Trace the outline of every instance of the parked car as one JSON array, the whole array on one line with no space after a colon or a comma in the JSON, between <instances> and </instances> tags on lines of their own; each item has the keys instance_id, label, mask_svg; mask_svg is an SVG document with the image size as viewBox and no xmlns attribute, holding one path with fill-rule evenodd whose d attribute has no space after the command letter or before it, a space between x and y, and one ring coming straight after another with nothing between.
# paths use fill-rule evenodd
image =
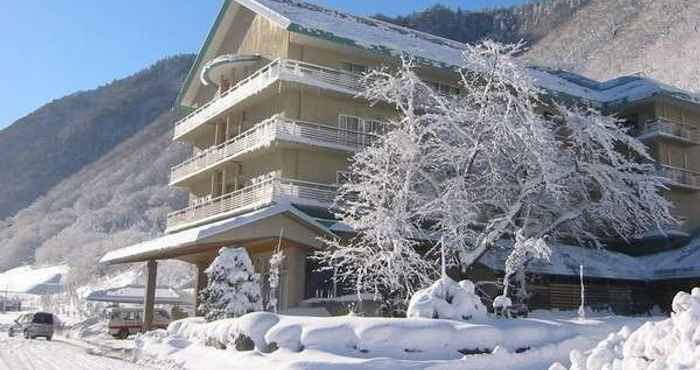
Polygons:
<instances>
[{"instance_id":1,"label":"parked car","mask_svg":"<svg viewBox=\"0 0 700 370\"><path fill-rule=\"evenodd\" d=\"M37 312L20 315L15 321L13 325L9 328L8 333L10 337L21 334L26 339L33 339L39 337L43 337L50 341L54 334L55 325L56 321L53 314L44 312Z\"/></svg>"},{"instance_id":2,"label":"parked car","mask_svg":"<svg viewBox=\"0 0 700 370\"><path fill-rule=\"evenodd\" d=\"M143 327L143 322L142 309L136 308L112 308L110 315L110 319L108 325L108 330L109 334L118 339L126 339L129 335L141 332ZM154 313L153 328L160 329L165 329L171 322L170 316L166 310L160 309L155 309Z\"/></svg>"}]
</instances>

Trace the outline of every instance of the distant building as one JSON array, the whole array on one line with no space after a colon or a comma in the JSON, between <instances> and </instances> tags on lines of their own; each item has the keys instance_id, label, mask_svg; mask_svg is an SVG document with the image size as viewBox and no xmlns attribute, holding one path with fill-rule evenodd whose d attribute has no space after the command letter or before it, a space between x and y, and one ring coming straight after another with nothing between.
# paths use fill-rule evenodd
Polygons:
<instances>
[{"instance_id":1,"label":"distant building","mask_svg":"<svg viewBox=\"0 0 700 370\"><path fill-rule=\"evenodd\" d=\"M145 297L145 286L141 285L129 285L122 287L94 291L89 293L84 299L89 302L98 302L118 304L136 304L140 305L144 303ZM193 297L190 295L177 289L165 286L157 286L155 292L154 304L161 305L166 305L189 306L193 304Z\"/></svg>"},{"instance_id":2,"label":"distant building","mask_svg":"<svg viewBox=\"0 0 700 370\"><path fill-rule=\"evenodd\" d=\"M177 106L188 113L174 125L174 139L193 144L193 157L172 168L170 183L190 193L190 206L168 215L166 236L109 253L101 261L107 263L129 263L177 258L195 265L195 292L206 282L203 272L223 246L245 246L261 275L269 271L268 259L283 229L282 243L286 256L279 296L282 309L293 308L333 288L313 271L315 267L307 256L323 246L319 238L353 233L338 223L328 209L334 199L336 186L345 176L349 157L373 141L385 118L395 113L392 108L380 104L373 106L355 96L360 92L360 75L375 67L398 64L401 53L411 54L419 63L418 74L443 92L452 93L460 91L452 67L460 65L463 45L454 41L374 20L291 0L226 0L178 97ZM635 134L648 144L669 187L667 197L675 203L674 213L685 223L665 236L653 236L636 242L639 251L652 252L683 246L700 226L700 137L696 129L700 121L700 98L689 93L645 78L630 76L601 83L566 72L532 68L532 75L540 86L559 98L588 102L602 110L625 118ZM598 259L588 278L599 279L601 286L618 286L611 296L632 298L656 280L675 279L674 271L658 275L654 268L665 268L663 263L648 267L650 257L636 258L609 251L589 251L576 248L573 253L586 262L586 254L608 253ZM568 307L579 299L570 292L578 286L567 269L556 267L536 273L546 277L541 285L550 295L546 305ZM486 255L475 268L474 276L498 276L499 250ZM560 261L565 266L578 269L578 262L567 261L565 254ZM156 263L148 262L150 281L155 277ZM624 268L616 262L626 260Z\"/></svg>"}]
</instances>

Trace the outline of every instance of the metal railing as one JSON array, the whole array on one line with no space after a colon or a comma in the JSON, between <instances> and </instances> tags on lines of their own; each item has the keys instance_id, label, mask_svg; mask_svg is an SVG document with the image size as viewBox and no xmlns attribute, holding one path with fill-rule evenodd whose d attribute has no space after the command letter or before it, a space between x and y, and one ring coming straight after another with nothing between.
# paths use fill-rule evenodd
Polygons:
<instances>
[{"instance_id":1,"label":"metal railing","mask_svg":"<svg viewBox=\"0 0 700 370\"><path fill-rule=\"evenodd\" d=\"M167 228L169 232L187 225L193 225L215 219L220 216L258 209L274 203L283 202L322 207L328 207L333 203L336 192L336 186L290 179L274 177L254 185L193 205L181 210L168 214L167 219Z\"/></svg>"},{"instance_id":2,"label":"metal railing","mask_svg":"<svg viewBox=\"0 0 700 370\"><path fill-rule=\"evenodd\" d=\"M659 167L659 175L667 179L671 186L677 186L694 189L700 189L700 173L686 169L661 164Z\"/></svg>"},{"instance_id":3,"label":"metal railing","mask_svg":"<svg viewBox=\"0 0 700 370\"><path fill-rule=\"evenodd\" d=\"M284 80L333 89L350 94L358 94L361 89L361 76L357 74L304 62L286 59L278 59L258 70L175 123L174 137L177 138L212 119L246 98L260 91L278 80Z\"/></svg>"},{"instance_id":4,"label":"metal railing","mask_svg":"<svg viewBox=\"0 0 700 370\"><path fill-rule=\"evenodd\" d=\"M201 152L175 166L171 170L171 184L180 181L199 171L212 167L224 161L232 159L244 153L264 147L277 140L308 144L353 152L360 150L373 142L376 138L375 134L359 131L347 130L332 126L284 118L279 116L275 116L257 124L252 128L221 144Z\"/></svg>"},{"instance_id":5,"label":"metal railing","mask_svg":"<svg viewBox=\"0 0 700 370\"><path fill-rule=\"evenodd\" d=\"M690 124L676 121L664 118L659 118L642 124L637 132L639 137L649 137L653 135L662 135L674 138L691 143L698 144L700 143L700 136L696 127Z\"/></svg>"}]
</instances>

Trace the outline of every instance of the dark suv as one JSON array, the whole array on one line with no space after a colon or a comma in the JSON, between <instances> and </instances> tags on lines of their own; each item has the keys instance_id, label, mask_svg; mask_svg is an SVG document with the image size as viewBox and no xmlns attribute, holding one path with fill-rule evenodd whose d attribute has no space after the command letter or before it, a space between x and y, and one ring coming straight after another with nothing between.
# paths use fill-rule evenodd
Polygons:
<instances>
[{"instance_id":1,"label":"dark suv","mask_svg":"<svg viewBox=\"0 0 700 370\"><path fill-rule=\"evenodd\" d=\"M50 341L52 339L54 332L54 317L52 314L43 312L37 312L21 315L15 320L13 325L9 329L7 334L11 337L20 333L27 339L33 339L39 337L43 337Z\"/></svg>"}]
</instances>

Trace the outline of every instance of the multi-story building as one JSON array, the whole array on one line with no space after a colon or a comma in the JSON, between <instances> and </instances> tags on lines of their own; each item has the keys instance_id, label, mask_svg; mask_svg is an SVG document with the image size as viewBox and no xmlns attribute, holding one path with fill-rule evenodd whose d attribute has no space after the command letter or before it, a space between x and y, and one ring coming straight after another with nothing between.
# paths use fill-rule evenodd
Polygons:
<instances>
[{"instance_id":1,"label":"multi-story building","mask_svg":"<svg viewBox=\"0 0 700 370\"><path fill-rule=\"evenodd\" d=\"M337 222L328 210L353 153L369 145L384 128L382 121L396 112L390 106L372 105L360 97L362 73L386 65L397 65L403 52L416 58L419 75L438 89L448 93L460 90L453 67L460 64L463 44L368 18L355 16L292 0L226 0L178 97L177 106L186 113L174 126L174 140L189 142L194 147L192 157L172 168L170 184L190 193L190 206L168 215L166 236L107 254L102 261L108 263L147 262L151 283L155 273L155 260L180 259L196 266L195 287L201 287L205 280L202 273L223 246L243 246L249 251L259 272L265 274L270 253L280 243L287 257L280 291L282 308L293 308L329 289L313 275L314 265L305 257L324 246L320 238L351 232ZM676 204L675 212L686 222L673 235L688 237L700 224L700 175L700 138L695 127L700 123L700 100L696 96L644 78L631 76L601 83L568 73L541 69L531 69L536 82L555 96L585 102L628 119L634 133L647 142L658 161L659 174L669 183L668 197Z\"/></svg>"}]
</instances>

